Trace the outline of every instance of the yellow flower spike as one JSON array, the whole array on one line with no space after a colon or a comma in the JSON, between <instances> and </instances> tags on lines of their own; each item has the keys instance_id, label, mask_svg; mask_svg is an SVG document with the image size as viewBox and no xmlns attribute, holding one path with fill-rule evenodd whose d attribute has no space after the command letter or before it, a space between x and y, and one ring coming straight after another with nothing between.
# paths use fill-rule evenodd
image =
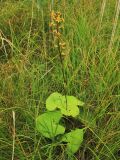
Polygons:
<instances>
[{"instance_id":1,"label":"yellow flower spike","mask_svg":"<svg viewBox=\"0 0 120 160\"><path fill-rule=\"evenodd\" d=\"M54 38L60 38L61 34L60 32L62 31L60 30L64 28L62 24L63 21L64 23L64 19L62 18L62 14L60 12L56 12L53 10L52 9L50 16L51 14L51 23L49 25L51 28L53 35L54 33ZM64 49L65 48L65 44L61 44L61 49Z\"/></svg>"}]
</instances>

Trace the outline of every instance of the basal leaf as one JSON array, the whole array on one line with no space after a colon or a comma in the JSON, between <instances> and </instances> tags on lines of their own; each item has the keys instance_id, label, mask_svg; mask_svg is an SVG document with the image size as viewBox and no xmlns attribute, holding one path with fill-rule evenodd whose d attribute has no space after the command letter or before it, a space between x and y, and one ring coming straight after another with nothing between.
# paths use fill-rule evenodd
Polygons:
<instances>
[{"instance_id":1,"label":"basal leaf","mask_svg":"<svg viewBox=\"0 0 120 160\"><path fill-rule=\"evenodd\" d=\"M69 116L76 117L78 114L79 116L79 110L78 106L80 103L78 99L73 96L62 96L62 102L60 107L58 108L61 109L62 114L67 115L65 116Z\"/></svg>"},{"instance_id":2,"label":"basal leaf","mask_svg":"<svg viewBox=\"0 0 120 160\"><path fill-rule=\"evenodd\" d=\"M74 105L79 106L83 106L84 104L84 103L76 98L77 97L71 96L67 96L68 105L76 106Z\"/></svg>"},{"instance_id":3,"label":"basal leaf","mask_svg":"<svg viewBox=\"0 0 120 160\"><path fill-rule=\"evenodd\" d=\"M73 154L77 152L83 140L83 136L84 132L83 134L83 129L75 129L77 130L72 130L71 132L64 135L62 139L63 142L67 142L67 150L68 154Z\"/></svg>"},{"instance_id":4,"label":"basal leaf","mask_svg":"<svg viewBox=\"0 0 120 160\"><path fill-rule=\"evenodd\" d=\"M65 105L60 108L62 114L68 116L77 117L75 116L79 115L79 108L76 106L68 105L68 103L66 107L66 104L63 104Z\"/></svg>"},{"instance_id":5,"label":"basal leaf","mask_svg":"<svg viewBox=\"0 0 120 160\"><path fill-rule=\"evenodd\" d=\"M46 102L46 106L47 110L52 111L58 108L61 110L61 113L67 116L77 117L75 116L79 115L79 110L78 106L83 106L84 104L84 103L76 98L77 97L71 96L63 96L60 94L56 92L52 94L48 97L48 98Z\"/></svg>"},{"instance_id":6,"label":"basal leaf","mask_svg":"<svg viewBox=\"0 0 120 160\"><path fill-rule=\"evenodd\" d=\"M37 117L36 122L36 126L38 131L44 136L48 138L52 138L60 134L63 134L65 132L65 128L61 125L59 125L59 122L62 117L62 115L60 111L55 111L53 112L47 112Z\"/></svg>"},{"instance_id":7,"label":"basal leaf","mask_svg":"<svg viewBox=\"0 0 120 160\"><path fill-rule=\"evenodd\" d=\"M47 98L46 102L46 106L47 110L52 111L59 107L61 104L61 99L62 95L57 92L54 93L53 93Z\"/></svg>"}]
</instances>

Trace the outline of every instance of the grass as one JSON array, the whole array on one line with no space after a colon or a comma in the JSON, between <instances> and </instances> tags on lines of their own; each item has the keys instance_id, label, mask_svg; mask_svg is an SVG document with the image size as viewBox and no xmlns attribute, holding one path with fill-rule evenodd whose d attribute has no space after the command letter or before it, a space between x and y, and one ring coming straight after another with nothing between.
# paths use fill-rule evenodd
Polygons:
<instances>
[{"instance_id":1,"label":"grass","mask_svg":"<svg viewBox=\"0 0 120 160\"><path fill-rule=\"evenodd\" d=\"M57 49L53 47L53 41L49 32L49 27L51 2L47 1L39 2L39 7L35 0L32 1L22 0L17 1L10 0L0 1L0 45L0 160L18 159L23 160L41 160L45 159L54 160L68 160L64 146L59 144L51 144L51 142L45 139L36 131L35 122L35 118L45 110L45 100L52 92L57 91L64 94L64 89L62 73ZM65 20L62 36L66 44L65 55L64 59L66 72L68 83L67 88L67 92L69 95L73 95L85 102L83 120L87 129L81 148L75 156L79 160L116 160L120 159L120 85L120 76L119 72L120 64L120 20L119 16L120 8L120 0L105 0L101 1L97 0L81 0L80 2L76 0L67 1L62 0L57 3L54 1L54 10L61 11ZM90 125L90 120L87 115L92 112L92 117L96 122L96 126Z\"/></svg>"}]
</instances>

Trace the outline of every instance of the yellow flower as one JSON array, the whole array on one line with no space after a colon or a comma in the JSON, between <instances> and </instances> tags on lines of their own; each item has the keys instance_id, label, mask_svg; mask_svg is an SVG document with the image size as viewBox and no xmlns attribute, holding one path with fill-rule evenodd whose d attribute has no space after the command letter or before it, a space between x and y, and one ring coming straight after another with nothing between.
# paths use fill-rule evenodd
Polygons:
<instances>
[{"instance_id":1,"label":"yellow flower","mask_svg":"<svg viewBox=\"0 0 120 160\"><path fill-rule=\"evenodd\" d=\"M64 22L64 18L61 18L61 21Z\"/></svg>"},{"instance_id":2,"label":"yellow flower","mask_svg":"<svg viewBox=\"0 0 120 160\"><path fill-rule=\"evenodd\" d=\"M62 31L59 29L63 29L63 26L61 22L64 22L64 20L61 16L63 15L59 12L55 12L53 9L51 12L51 21L49 25L51 28L52 26L52 32L54 35L55 36L57 37L55 38L59 38L61 35L60 31ZM65 47L65 45L63 45L60 47L64 49Z\"/></svg>"},{"instance_id":3,"label":"yellow flower","mask_svg":"<svg viewBox=\"0 0 120 160\"><path fill-rule=\"evenodd\" d=\"M64 48L65 50L66 44L65 42L61 43L61 41L59 44L63 50Z\"/></svg>"},{"instance_id":4,"label":"yellow flower","mask_svg":"<svg viewBox=\"0 0 120 160\"><path fill-rule=\"evenodd\" d=\"M53 22L52 21L49 25L49 27L51 27L55 26L55 23Z\"/></svg>"},{"instance_id":5,"label":"yellow flower","mask_svg":"<svg viewBox=\"0 0 120 160\"><path fill-rule=\"evenodd\" d=\"M58 15L55 19L56 22L60 23L61 21L61 17L59 16Z\"/></svg>"},{"instance_id":6,"label":"yellow flower","mask_svg":"<svg viewBox=\"0 0 120 160\"><path fill-rule=\"evenodd\" d=\"M60 31L59 33L58 31L56 34L57 37L60 37L61 35Z\"/></svg>"},{"instance_id":7,"label":"yellow flower","mask_svg":"<svg viewBox=\"0 0 120 160\"><path fill-rule=\"evenodd\" d=\"M53 34L54 32L55 36L60 37L61 35L61 33L56 30L53 30Z\"/></svg>"},{"instance_id":8,"label":"yellow flower","mask_svg":"<svg viewBox=\"0 0 120 160\"><path fill-rule=\"evenodd\" d=\"M51 12L51 18L54 19L56 14L55 13L53 9Z\"/></svg>"},{"instance_id":9,"label":"yellow flower","mask_svg":"<svg viewBox=\"0 0 120 160\"><path fill-rule=\"evenodd\" d=\"M59 12L55 13L58 15L56 16L61 16L61 13Z\"/></svg>"},{"instance_id":10,"label":"yellow flower","mask_svg":"<svg viewBox=\"0 0 120 160\"><path fill-rule=\"evenodd\" d=\"M63 52L60 54L63 56L67 55Z\"/></svg>"},{"instance_id":11,"label":"yellow flower","mask_svg":"<svg viewBox=\"0 0 120 160\"><path fill-rule=\"evenodd\" d=\"M59 29L64 29L64 26L62 24L60 27L59 25Z\"/></svg>"}]
</instances>

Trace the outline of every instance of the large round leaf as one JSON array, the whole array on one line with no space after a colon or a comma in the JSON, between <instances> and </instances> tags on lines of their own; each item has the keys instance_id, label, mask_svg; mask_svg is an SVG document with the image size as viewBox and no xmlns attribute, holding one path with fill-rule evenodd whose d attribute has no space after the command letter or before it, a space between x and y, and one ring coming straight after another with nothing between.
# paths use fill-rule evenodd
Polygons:
<instances>
[{"instance_id":1,"label":"large round leaf","mask_svg":"<svg viewBox=\"0 0 120 160\"><path fill-rule=\"evenodd\" d=\"M78 100L76 97L72 96L62 96L61 100L62 98L61 102L62 100L62 102L60 106L58 108L61 110L62 114L67 115L65 116L69 116L76 117L78 114L79 116L79 110L78 105L81 105L79 104L83 105L84 103Z\"/></svg>"},{"instance_id":2,"label":"large round leaf","mask_svg":"<svg viewBox=\"0 0 120 160\"><path fill-rule=\"evenodd\" d=\"M77 97L71 96L67 96L67 99L68 103L67 101L68 105L76 106L74 105L79 106L83 106L84 104L84 103L76 98Z\"/></svg>"},{"instance_id":3,"label":"large round leaf","mask_svg":"<svg viewBox=\"0 0 120 160\"><path fill-rule=\"evenodd\" d=\"M56 93L52 93L47 99L46 102L46 106L47 110L52 111L59 107L61 104L62 95L57 92L54 92Z\"/></svg>"},{"instance_id":4,"label":"large round leaf","mask_svg":"<svg viewBox=\"0 0 120 160\"><path fill-rule=\"evenodd\" d=\"M52 94L51 94L46 101L46 106L47 110L52 111L58 108L61 110L61 113L67 116L77 117L75 116L79 115L79 110L78 106L83 106L84 104L84 103L76 98L77 97L71 96L63 96L60 94L56 92Z\"/></svg>"},{"instance_id":5,"label":"large round leaf","mask_svg":"<svg viewBox=\"0 0 120 160\"><path fill-rule=\"evenodd\" d=\"M62 139L63 142L67 142L67 150L68 154L73 154L77 152L83 140L83 129L75 129L77 130L72 130L71 132L64 135Z\"/></svg>"},{"instance_id":6,"label":"large round leaf","mask_svg":"<svg viewBox=\"0 0 120 160\"><path fill-rule=\"evenodd\" d=\"M36 122L36 126L38 131L44 136L48 138L52 138L60 134L63 134L65 132L65 128L63 126L59 125L59 122L62 116L61 112L59 111L55 111L53 112L47 112L37 117Z\"/></svg>"}]
</instances>

